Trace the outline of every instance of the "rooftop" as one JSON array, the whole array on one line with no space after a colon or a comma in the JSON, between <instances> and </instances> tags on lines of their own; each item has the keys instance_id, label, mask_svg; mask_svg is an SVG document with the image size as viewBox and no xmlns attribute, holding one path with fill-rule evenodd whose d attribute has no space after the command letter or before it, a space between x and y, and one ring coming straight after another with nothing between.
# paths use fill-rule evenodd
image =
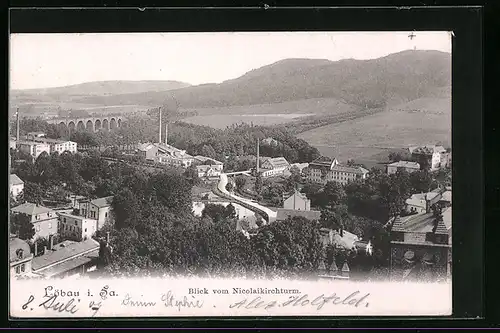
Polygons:
<instances>
[{"instance_id":1,"label":"rooftop","mask_svg":"<svg viewBox=\"0 0 500 333\"><path fill-rule=\"evenodd\" d=\"M290 216L290 218L297 217L303 217L307 219L312 221L319 220L321 217L321 213L322 212L313 210L307 211L301 210L285 209L279 208L277 211L277 215L276 220L282 221L287 220Z\"/></svg>"},{"instance_id":2,"label":"rooftop","mask_svg":"<svg viewBox=\"0 0 500 333\"><path fill-rule=\"evenodd\" d=\"M53 212L53 210L51 209L37 204L31 203L25 202L27 203L22 204L11 209L12 212L26 214L31 216L36 215L38 215L44 213Z\"/></svg>"},{"instance_id":3,"label":"rooftop","mask_svg":"<svg viewBox=\"0 0 500 333\"><path fill-rule=\"evenodd\" d=\"M388 166L397 167L409 168L416 169L420 169L420 164L416 162L406 161L399 161L397 162L396 162L388 164Z\"/></svg>"},{"instance_id":4,"label":"rooftop","mask_svg":"<svg viewBox=\"0 0 500 333\"><path fill-rule=\"evenodd\" d=\"M289 165L288 161L283 157L278 157L274 158L269 158L266 162L266 163L270 163L273 168L288 167Z\"/></svg>"},{"instance_id":5,"label":"rooftop","mask_svg":"<svg viewBox=\"0 0 500 333\"><path fill-rule=\"evenodd\" d=\"M9 181L11 186L12 185L20 185L25 183L15 174L10 174Z\"/></svg>"},{"instance_id":6,"label":"rooftop","mask_svg":"<svg viewBox=\"0 0 500 333\"><path fill-rule=\"evenodd\" d=\"M31 145L29 146L36 145L40 145L47 144L43 142L33 141L21 140L17 142L17 144L24 145Z\"/></svg>"},{"instance_id":7,"label":"rooftop","mask_svg":"<svg viewBox=\"0 0 500 333\"><path fill-rule=\"evenodd\" d=\"M99 258L99 249L96 250L81 256L68 260L62 262L54 265L43 270L42 275L48 277L60 274L71 270L81 266L95 260Z\"/></svg>"},{"instance_id":8,"label":"rooftop","mask_svg":"<svg viewBox=\"0 0 500 333\"><path fill-rule=\"evenodd\" d=\"M10 261L22 260L22 259L18 259L17 252L19 250L23 250L23 259L27 257L30 256L30 247L26 241L20 239L15 237L11 237L9 240L9 257Z\"/></svg>"},{"instance_id":9,"label":"rooftop","mask_svg":"<svg viewBox=\"0 0 500 333\"><path fill-rule=\"evenodd\" d=\"M54 245L53 250L48 250L46 254L34 258L32 263L32 267L34 271L40 270L52 265L61 263L73 258L73 257L86 254L88 252L99 250L99 243L92 239L87 239L87 240L80 242L69 241L67 240L61 243Z\"/></svg>"},{"instance_id":10,"label":"rooftop","mask_svg":"<svg viewBox=\"0 0 500 333\"><path fill-rule=\"evenodd\" d=\"M420 146L418 147L410 147L409 149L410 153L415 154L431 155L434 153L441 153L446 152L446 149L442 146Z\"/></svg>"},{"instance_id":11,"label":"rooftop","mask_svg":"<svg viewBox=\"0 0 500 333\"><path fill-rule=\"evenodd\" d=\"M34 140L35 142L48 143L58 144L69 143L75 143L75 144L77 143L69 140L64 140L48 138L35 138Z\"/></svg>"},{"instance_id":12,"label":"rooftop","mask_svg":"<svg viewBox=\"0 0 500 333\"><path fill-rule=\"evenodd\" d=\"M432 212L427 213L422 213L395 219L397 220L394 223L393 230L396 231L410 232L421 233L428 233L433 231L434 225L434 217ZM447 233L452 228L451 211L451 207L450 207L442 211L443 221L438 226L435 233Z\"/></svg>"},{"instance_id":13,"label":"rooftop","mask_svg":"<svg viewBox=\"0 0 500 333\"><path fill-rule=\"evenodd\" d=\"M76 215L75 215L70 212L62 211L58 211L57 213L59 216L68 217L74 218L80 220L93 220L95 219L88 218L84 216Z\"/></svg>"},{"instance_id":14,"label":"rooftop","mask_svg":"<svg viewBox=\"0 0 500 333\"><path fill-rule=\"evenodd\" d=\"M328 168L332 167L332 164L336 164L339 162L334 158L332 158L324 156L320 156L320 157L313 161L308 165L311 167L328 167Z\"/></svg>"},{"instance_id":15,"label":"rooftop","mask_svg":"<svg viewBox=\"0 0 500 333\"><path fill-rule=\"evenodd\" d=\"M100 208L107 207L108 207L111 205L113 198L113 196L107 196L109 197L104 197L95 199L91 201L92 204Z\"/></svg>"},{"instance_id":16,"label":"rooftop","mask_svg":"<svg viewBox=\"0 0 500 333\"><path fill-rule=\"evenodd\" d=\"M293 197L296 196L300 198L305 200L309 200L306 195L302 193L297 190L295 190L293 194L287 196L285 200L289 200L288 199Z\"/></svg>"},{"instance_id":17,"label":"rooftop","mask_svg":"<svg viewBox=\"0 0 500 333\"><path fill-rule=\"evenodd\" d=\"M332 169L334 171L350 173L363 174L365 174L369 172L369 171L361 167L353 167L340 165L336 164Z\"/></svg>"},{"instance_id":18,"label":"rooftop","mask_svg":"<svg viewBox=\"0 0 500 333\"><path fill-rule=\"evenodd\" d=\"M196 160L201 163L204 163L210 165L220 165L223 163L212 158L207 157L199 155L192 157Z\"/></svg>"}]
</instances>

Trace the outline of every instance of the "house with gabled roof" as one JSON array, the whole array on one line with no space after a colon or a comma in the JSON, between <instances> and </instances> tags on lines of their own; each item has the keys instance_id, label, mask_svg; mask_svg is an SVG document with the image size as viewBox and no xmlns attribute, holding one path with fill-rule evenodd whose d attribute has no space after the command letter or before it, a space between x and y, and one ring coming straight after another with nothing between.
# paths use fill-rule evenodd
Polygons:
<instances>
[{"instance_id":1,"label":"house with gabled roof","mask_svg":"<svg viewBox=\"0 0 500 333\"><path fill-rule=\"evenodd\" d=\"M11 212L15 214L24 214L29 216L30 221L34 226L35 232L34 239L41 238L47 238L52 235L56 234L58 231L58 219L57 215L55 211L51 209L38 204L36 204L27 202L12 208Z\"/></svg>"},{"instance_id":2,"label":"house with gabled roof","mask_svg":"<svg viewBox=\"0 0 500 333\"><path fill-rule=\"evenodd\" d=\"M80 215L86 218L97 220L97 230L99 230L107 223L111 222L111 204L114 196L108 196L89 200L84 200L80 202Z\"/></svg>"},{"instance_id":3,"label":"house with gabled roof","mask_svg":"<svg viewBox=\"0 0 500 333\"><path fill-rule=\"evenodd\" d=\"M283 209L302 210L308 211L312 208L310 208L311 202L307 197L306 195L296 190L295 190L293 194L284 199L283 204Z\"/></svg>"},{"instance_id":4,"label":"house with gabled roof","mask_svg":"<svg viewBox=\"0 0 500 333\"><path fill-rule=\"evenodd\" d=\"M283 157L276 157L274 158L268 158L263 160L260 167L259 171L263 177L269 177L273 176L282 175L290 169L290 165L287 160Z\"/></svg>"},{"instance_id":5,"label":"house with gabled roof","mask_svg":"<svg viewBox=\"0 0 500 333\"><path fill-rule=\"evenodd\" d=\"M399 281L404 280L429 281L443 280L447 278L451 271L452 223L452 211L450 206L437 214L430 212L402 217L398 216L393 220L390 234L391 242L391 279Z\"/></svg>"}]
</instances>

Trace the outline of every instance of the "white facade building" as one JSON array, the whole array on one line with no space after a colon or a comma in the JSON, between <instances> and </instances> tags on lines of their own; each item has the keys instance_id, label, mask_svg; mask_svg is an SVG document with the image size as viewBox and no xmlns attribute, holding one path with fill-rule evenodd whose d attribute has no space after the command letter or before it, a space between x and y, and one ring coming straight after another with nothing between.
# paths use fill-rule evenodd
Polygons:
<instances>
[{"instance_id":1,"label":"white facade building","mask_svg":"<svg viewBox=\"0 0 500 333\"><path fill-rule=\"evenodd\" d=\"M67 213L58 213L59 217L59 228L58 232L65 240L82 241L89 239L94 235L97 230L97 220L84 217Z\"/></svg>"},{"instance_id":2,"label":"white facade building","mask_svg":"<svg viewBox=\"0 0 500 333\"><path fill-rule=\"evenodd\" d=\"M9 181L10 188L10 192L14 198L17 198L19 195L24 189L24 182L15 174L10 174Z\"/></svg>"},{"instance_id":3,"label":"white facade building","mask_svg":"<svg viewBox=\"0 0 500 333\"><path fill-rule=\"evenodd\" d=\"M30 155L36 158L45 151L49 155L51 151L50 149L50 145L42 142L30 141L20 141L16 143L18 150L25 153Z\"/></svg>"}]
</instances>

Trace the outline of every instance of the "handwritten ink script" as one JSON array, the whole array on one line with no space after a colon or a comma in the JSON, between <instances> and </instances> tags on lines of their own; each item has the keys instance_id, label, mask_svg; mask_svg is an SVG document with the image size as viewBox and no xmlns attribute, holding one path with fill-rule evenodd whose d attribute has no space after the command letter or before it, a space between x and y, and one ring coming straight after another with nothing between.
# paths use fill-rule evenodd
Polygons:
<instances>
[{"instance_id":1,"label":"handwritten ink script","mask_svg":"<svg viewBox=\"0 0 500 333\"><path fill-rule=\"evenodd\" d=\"M144 316L151 315L172 315L186 313L192 313L204 308L210 311L216 308L223 310L240 312L245 316L245 310L262 309L267 314L272 313L272 309L298 309L291 312L298 313L302 311L309 313L318 311L335 314L335 307L342 306L361 310L370 306L370 294L358 290L351 292L313 293L304 293L297 289L265 288L245 289L241 288L223 289L193 288L183 288L184 293L180 290L155 291L151 293L123 292L118 292L108 285L103 286L94 296L94 290L88 289L83 291L76 289L72 290L62 289L50 285L45 287L40 294L29 294L21 306L23 312L43 312L47 316L56 313L60 316L94 317L108 315L102 310L105 306L112 314L122 313L127 316L132 313ZM205 310L199 314L208 314Z\"/></svg>"},{"instance_id":2,"label":"handwritten ink script","mask_svg":"<svg viewBox=\"0 0 500 333\"><path fill-rule=\"evenodd\" d=\"M327 304L350 306L358 307L361 306L369 307L367 300L370 294L368 293L363 295L358 291L349 294L347 297L338 296L335 292L331 295L327 296L325 294L315 297L311 297L307 294L296 296L290 296L287 301L270 300L266 300L259 296L252 298L246 298L234 303L229 306L230 308L245 309L255 309L260 308L269 309L275 307L285 307L289 306L293 307L302 306L311 306L319 310Z\"/></svg>"}]
</instances>

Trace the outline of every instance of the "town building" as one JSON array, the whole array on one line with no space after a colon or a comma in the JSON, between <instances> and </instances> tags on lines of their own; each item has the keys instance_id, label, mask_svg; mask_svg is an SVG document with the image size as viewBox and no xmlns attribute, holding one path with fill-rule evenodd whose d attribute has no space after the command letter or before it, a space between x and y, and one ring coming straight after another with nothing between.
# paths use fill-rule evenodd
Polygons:
<instances>
[{"instance_id":1,"label":"town building","mask_svg":"<svg viewBox=\"0 0 500 333\"><path fill-rule=\"evenodd\" d=\"M67 240L55 245L49 247L43 255L32 258L32 269L33 273L45 278L61 278L73 276L81 276L97 269L97 264L99 257L100 243L91 238L78 242Z\"/></svg>"},{"instance_id":2,"label":"town building","mask_svg":"<svg viewBox=\"0 0 500 333\"><path fill-rule=\"evenodd\" d=\"M33 254L31 254L29 245L26 241L22 240L11 234L9 241L9 256L10 274L15 277L26 276L31 273L31 265L33 257Z\"/></svg>"},{"instance_id":3,"label":"town building","mask_svg":"<svg viewBox=\"0 0 500 333\"><path fill-rule=\"evenodd\" d=\"M58 233L58 219L57 215L55 211L51 209L37 204L31 203L25 203L11 209L11 212L15 214L24 214L29 216L31 222L34 225L35 231L34 239L41 238L47 238L51 235Z\"/></svg>"},{"instance_id":4,"label":"town building","mask_svg":"<svg viewBox=\"0 0 500 333\"><path fill-rule=\"evenodd\" d=\"M70 213L58 212L59 222L59 229L58 231L62 238L66 240L80 241L85 240L91 238L95 234L98 229L98 221L95 219L88 218L84 216L74 215Z\"/></svg>"},{"instance_id":5,"label":"town building","mask_svg":"<svg viewBox=\"0 0 500 333\"><path fill-rule=\"evenodd\" d=\"M25 153L30 155L35 158L39 158L37 157L44 152L45 152L50 155L50 145L42 142L30 141L17 141L16 145L18 150Z\"/></svg>"},{"instance_id":6,"label":"town building","mask_svg":"<svg viewBox=\"0 0 500 333\"><path fill-rule=\"evenodd\" d=\"M303 170L309 167L309 163L294 163L290 165L290 168L297 167L299 170L301 174L305 171Z\"/></svg>"},{"instance_id":7,"label":"town building","mask_svg":"<svg viewBox=\"0 0 500 333\"><path fill-rule=\"evenodd\" d=\"M415 172L420 170L420 164L416 162L406 161L399 161L387 165L387 174L393 174L400 170L403 170L409 173Z\"/></svg>"},{"instance_id":8,"label":"town building","mask_svg":"<svg viewBox=\"0 0 500 333\"><path fill-rule=\"evenodd\" d=\"M287 198L284 198L283 204L283 208L285 209L298 210L310 211L310 206L311 202L307 197L306 195L296 190L295 190L293 194Z\"/></svg>"},{"instance_id":9,"label":"town building","mask_svg":"<svg viewBox=\"0 0 500 333\"><path fill-rule=\"evenodd\" d=\"M275 158L267 158L262 161L259 171L262 177L268 177L282 175L290 169L290 165L287 160L283 157L277 157Z\"/></svg>"},{"instance_id":10,"label":"town building","mask_svg":"<svg viewBox=\"0 0 500 333\"><path fill-rule=\"evenodd\" d=\"M9 179L10 190L10 194L16 199L19 195L24 189L24 181L23 181L15 174L10 174Z\"/></svg>"},{"instance_id":11,"label":"town building","mask_svg":"<svg viewBox=\"0 0 500 333\"><path fill-rule=\"evenodd\" d=\"M279 145L279 141L271 137L269 137L262 140L263 145L264 144L266 144L272 146L277 146Z\"/></svg>"},{"instance_id":12,"label":"town building","mask_svg":"<svg viewBox=\"0 0 500 333\"><path fill-rule=\"evenodd\" d=\"M90 200L86 200L80 201L80 215L84 217L92 219L97 220L97 230L99 230L107 223L111 221L111 204L114 196L109 196Z\"/></svg>"},{"instance_id":13,"label":"town building","mask_svg":"<svg viewBox=\"0 0 500 333\"><path fill-rule=\"evenodd\" d=\"M72 141L66 140L61 140L41 137L37 137L32 140L36 142L48 144L50 147L50 153L52 153L56 152L60 154L67 151L72 153L76 153L77 151L77 143Z\"/></svg>"},{"instance_id":14,"label":"town building","mask_svg":"<svg viewBox=\"0 0 500 333\"><path fill-rule=\"evenodd\" d=\"M310 210L297 210L280 208L277 210L277 214L276 221L285 221L289 219L290 218L299 217L303 217L311 221L319 221L321 217L321 213L320 211Z\"/></svg>"},{"instance_id":15,"label":"town building","mask_svg":"<svg viewBox=\"0 0 500 333\"><path fill-rule=\"evenodd\" d=\"M45 133L40 131L35 131L37 132L28 132L26 136L28 140L31 140L39 138L43 138L47 135Z\"/></svg>"},{"instance_id":16,"label":"town building","mask_svg":"<svg viewBox=\"0 0 500 333\"><path fill-rule=\"evenodd\" d=\"M309 164L307 179L312 182L321 184L325 184L329 181L334 181L342 184L346 184L351 181L366 179L368 175L369 171L362 167L344 166L339 163L337 159L322 156L310 163Z\"/></svg>"},{"instance_id":17,"label":"town building","mask_svg":"<svg viewBox=\"0 0 500 333\"><path fill-rule=\"evenodd\" d=\"M407 213L415 213L413 214L422 213L427 213L431 211L431 207L435 204L438 203L441 198L441 194L438 192L429 192L427 193L413 194L410 198L405 201L405 206Z\"/></svg>"},{"instance_id":18,"label":"town building","mask_svg":"<svg viewBox=\"0 0 500 333\"><path fill-rule=\"evenodd\" d=\"M152 143L144 143L139 145L138 144L136 154L144 158L145 160L154 161L158 155L158 150L156 146Z\"/></svg>"},{"instance_id":19,"label":"town building","mask_svg":"<svg viewBox=\"0 0 500 333\"><path fill-rule=\"evenodd\" d=\"M410 147L409 151L412 157L412 159L420 164L421 169L426 169L432 171L448 167L448 160L450 155L443 146L421 146L419 147Z\"/></svg>"},{"instance_id":20,"label":"town building","mask_svg":"<svg viewBox=\"0 0 500 333\"><path fill-rule=\"evenodd\" d=\"M451 217L451 207L444 209L441 214L442 218L438 220L433 212L419 214L403 217L396 217L392 224L391 235L391 256L390 261L391 279L397 281L407 280L420 281L430 281L443 280L447 278L451 271L452 224Z\"/></svg>"},{"instance_id":21,"label":"town building","mask_svg":"<svg viewBox=\"0 0 500 333\"><path fill-rule=\"evenodd\" d=\"M198 173L198 177L202 178L207 177L219 177L223 170L223 163L214 159L198 155L193 157L193 165L195 165Z\"/></svg>"},{"instance_id":22,"label":"town building","mask_svg":"<svg viewBox=\"0 0 500 333\"><path fill-rule=\"evenodd\" d=\"M137 146L136 154L141 157L148 161L164 164L172 166L186 168L191 166L194 162L194 158L185 151L164 143L145 143Z\"/></svg>"}]
</instances>

